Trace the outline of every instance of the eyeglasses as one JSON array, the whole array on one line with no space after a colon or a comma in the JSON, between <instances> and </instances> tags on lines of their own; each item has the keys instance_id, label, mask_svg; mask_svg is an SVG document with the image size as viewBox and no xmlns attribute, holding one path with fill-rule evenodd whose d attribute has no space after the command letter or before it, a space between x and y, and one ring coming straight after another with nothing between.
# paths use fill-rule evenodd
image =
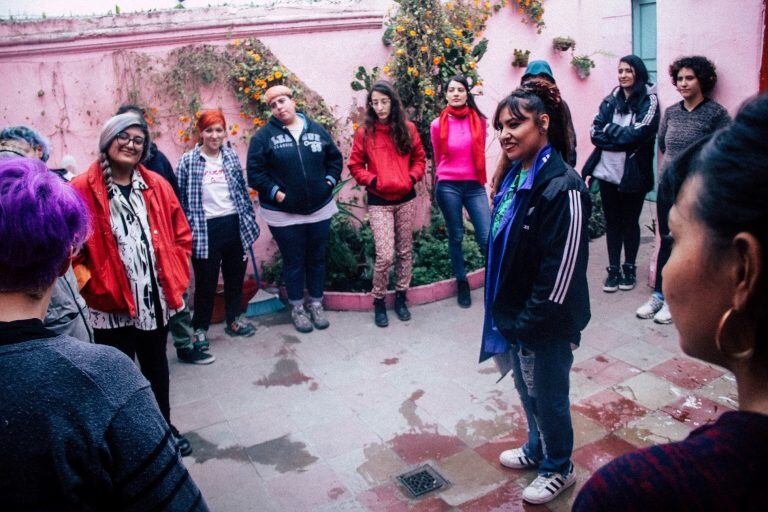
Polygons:
<instances>
[{"instance_id":1,"label":"eyeglasses","mask_svg":"<svg viewBox=\"0 0 768 512\"><path fill-rule=\"evenodd\" d=\"M133 142L135 148L140 148L144 146L145 141L145 137L139 136L131 137L128 133L124 132L119 132L116 138L119 145L124 146L128 146L129 142Z\"/></svg>"}]
</instances>

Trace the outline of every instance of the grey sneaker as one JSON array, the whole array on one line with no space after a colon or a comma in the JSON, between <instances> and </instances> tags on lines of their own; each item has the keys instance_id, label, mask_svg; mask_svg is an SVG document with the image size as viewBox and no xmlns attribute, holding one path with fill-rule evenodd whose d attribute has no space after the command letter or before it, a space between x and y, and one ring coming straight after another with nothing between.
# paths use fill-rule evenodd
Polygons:
<instances>
[{"instance_id":1,"label":"grey sneaker","mask_svg":"<svg viewBox=\"0 0 768 512\"><path fill-rule=\"evenodd\" d=\"M329 327L329 321L326 316L323 307L321 303L317 302L312 302L306 307L309 313L313 324L315 328L320 329L324 329Z\"/></svg>"},{"instance_id":2,"label":"grey sneaker","mask_svg":"<svg viewBox=\"0 0 768 512\"><path fill-rule=\"evenodd\" d=\"M249 337L254 335L256 331L255 327L249 322L245 322L241 320L239 316L230 324L225 327L225 333L233 337Z\"/></svg>"},{"instance_id":3,"label":"grey sneaker","mask_svg":"<svg viewBox=\"0 0 768 512\"><path fill-rule=\"evenodd\" d=\"M297 331L303 333L307 333L313 331L313 325L308 312L304 308L302 305L297 307L293 307L291 314L292 321Z\"/></svg>"}]
</instances>

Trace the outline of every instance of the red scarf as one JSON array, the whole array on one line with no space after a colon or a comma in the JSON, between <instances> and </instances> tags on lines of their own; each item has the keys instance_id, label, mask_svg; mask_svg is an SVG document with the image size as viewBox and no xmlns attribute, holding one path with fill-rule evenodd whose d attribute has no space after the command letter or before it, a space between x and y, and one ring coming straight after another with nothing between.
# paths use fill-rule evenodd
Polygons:
<instances>
[{"instance_id":1,"label":"red scarf","mask_svg":"<svg viewBox=\"0 0 768 512\"><path fill-rule=\"evenodd\" d=\"M484 134L485 126L483 121L478 112L466 105L459 107L447 106L441 113L439 118L440 134L440 144L444 152L448 154L448 117L451 116L461 119L469 116L469 120L472 142L472 151L473 161L480 184L485 184L486 180L486 167L484 145Z\"/></svg>"}]
</instances>

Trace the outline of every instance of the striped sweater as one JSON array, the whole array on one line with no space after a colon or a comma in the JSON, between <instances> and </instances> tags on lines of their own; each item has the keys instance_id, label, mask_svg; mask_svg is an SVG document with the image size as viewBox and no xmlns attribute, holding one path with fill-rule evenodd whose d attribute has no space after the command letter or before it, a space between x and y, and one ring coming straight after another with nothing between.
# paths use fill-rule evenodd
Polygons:
<instances>
[{"instance_id":1,"label":"striped sweater","mask_svg":"<svg viewBox=\"0 0 768 512\"><path fill-rule=\"evenodd\" d=\"M183 464L168 426L160 413L149 385L127 357L112 347L87 344L45 329L39 320L0 322L0 423L0 500L3 510L156 511L208 511L205 501Z\"/></svg>"}]
</instances>

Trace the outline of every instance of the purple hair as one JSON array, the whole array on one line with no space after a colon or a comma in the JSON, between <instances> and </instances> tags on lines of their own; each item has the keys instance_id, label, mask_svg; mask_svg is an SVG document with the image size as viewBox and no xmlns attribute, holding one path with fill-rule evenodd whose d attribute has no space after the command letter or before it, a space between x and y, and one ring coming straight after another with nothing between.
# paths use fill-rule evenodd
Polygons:
<instances>
[{"instance_id":1,"label":"purple hair","mask_svg":"<svg viewBox=\"0 0 768 512\"><path fill-rule=\"evenodd\" d=\"M59 275L63 265L73 249L78 250L88 237L90 224L88 211L83 201L74 189L55 174L48 171L41 160L26 158L7 158L0 161L0 254L0 292L21 292L38 293L47 289Z\"/></svg>"}]
</instances>

